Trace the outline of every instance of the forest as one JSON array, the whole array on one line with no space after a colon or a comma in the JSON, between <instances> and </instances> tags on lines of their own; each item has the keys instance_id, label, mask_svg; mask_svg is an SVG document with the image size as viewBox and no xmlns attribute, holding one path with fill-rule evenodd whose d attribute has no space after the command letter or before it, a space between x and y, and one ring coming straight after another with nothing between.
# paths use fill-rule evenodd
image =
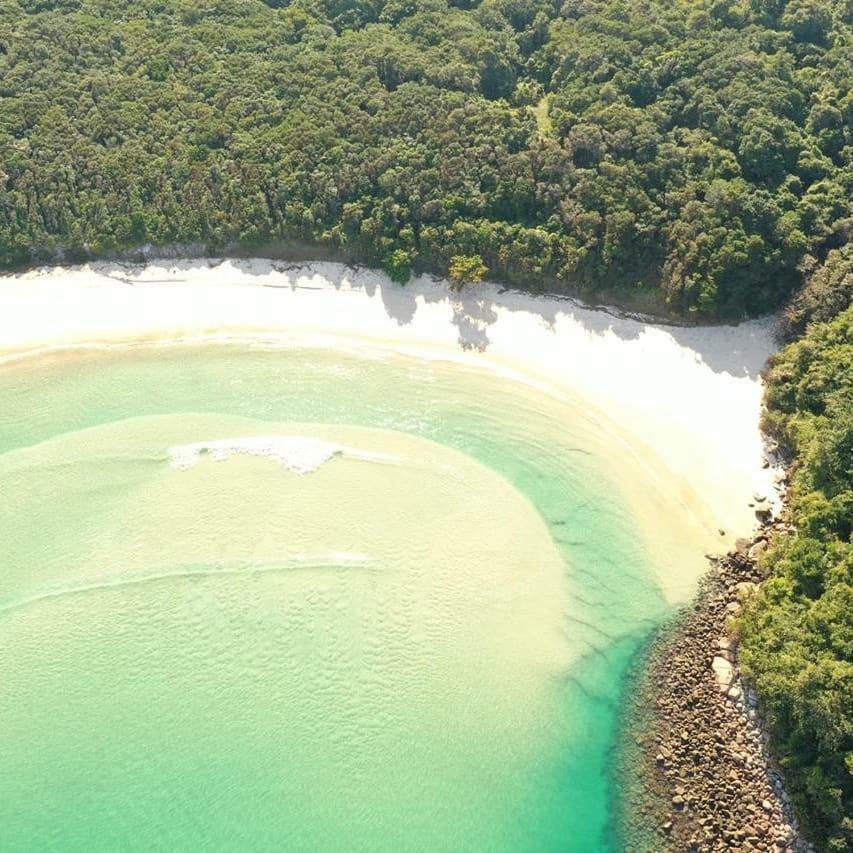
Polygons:
<instances>
[{"instance_id":1,"label":"forest","mask_svg":"<svg viewBox=\"0 0 853 853\"><path fill-rule=\"evenodd\" d=\"M571 292L689 318L736 318L778 307L828 254L848 242L852 227L853 7L843 0L208 0L0 0L0 266L10 268L51 260L75 261L148 245L181 244L209 252L281 250L290 244L354 262L382 265L399 282L418 270L451 276L459 285L482 276L531 289Z\"/></svg>"},{"instance_id":2,"label":"forest","mask_svg":"<svg viewBox=\"0 0 853 853\"><path fill-rule=\"evenodd\" d=\"M416 271L448 276L456 288L483 277L530 289L574 293L697 320L741 318L787 305L783 329L791 342L769 369L765 428L793 462L789 533L763 557L771 576L741 619L742 662L767 708L775 745L806 830L821 851L853 847L853 545L853 248L853 4L844 0L260 0L0 0L0 268L58 260L75 261L146 246L181 245L209 253L301 251L382 267L402 284Z\"/></svg>"},{"instance_id":3,"label":"forest","mask_svg":"<svg viewBox=\"0 0 853 853\"><path fill-rule=\"evenodd\" d=\"M853 304L853 246L831 252L825 265L812 273L805 287L786 312L789 334L807 333L773 358L767 376L765 429L794 464L788 510L792 532L778 539L763 560L772 573L748 608L739 628L742 633L741 664L756 686L770 718L775 749L785 771L786 780L808 834L821 850L849 851L853 845L853 557Z\"/></svg>"}]
</instances>

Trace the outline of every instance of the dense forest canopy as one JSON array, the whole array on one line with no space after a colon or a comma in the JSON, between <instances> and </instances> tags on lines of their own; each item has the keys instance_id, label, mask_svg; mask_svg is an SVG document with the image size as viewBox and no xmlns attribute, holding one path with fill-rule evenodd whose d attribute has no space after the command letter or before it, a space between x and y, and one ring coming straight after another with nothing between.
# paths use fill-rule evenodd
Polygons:
<instances>
[{"instance_id":1,"label":"dense forest canopy","mask_svg":"<svg viewBox=\"0 0 853 853\"><path fill-rule=\"evenodd\" d=\"M795 459L789 510L793 531L775 542L765 561L774 571L744 616L741 661L757 685L769 715L778 753L804 825L821 850L843 851L853 849L853 543L853 307L845 308L833 321L813 322L805 336L774 357L768 374L766 428ZM837 252L827 262L838 290L846 289L848 306L853 285L853 252ZM809 283L824 292L826 271L816 271ZM820 321L826 303L814 312ZM801 306L797 308L794 320L801 319ZM807 306L815 307L815 299L808 297Z\"/></svg>"},{"instance_id":2,"label":"dense forest canopy","mask_svg":"<svg viewBox=\"0 0 853 853\"><path fill-rule=\"evenodd\" d=\"M456 287L486 275L530 287L575 288L699 317L736 317L777 307L802 286L784 316L789 337L806 336L776 357L769 375L767 428L796 461L790 511L794 529L765 558L774 572L742 619L744 666L757 684L772 720L774 737L806 827L822 849L850 849L853 681L853 469L853 205L853 3L844 0L230 0L0 0L0 267L57 259L81 259L141 245L197 244L211 251L311 245L383 267L401 283L417 268L446 274Z\"/></svg>"},{"instance_id":3,"label":"dense forest canopy","mask_svg":"<svg viewBox=\"0 0 853 853\"><path fill-rule=\"evenodd\" d=\"M288 241L324 245L346 257L382 265L402 281L413 267L443 273L463 269L520 284L621 294L684 314L733 317L778 306L800 283L805 272L849 239L853 190L853 46L850 2L843 0L297 0L0 0L0 265L12 266L61 256L71 260L145 244L197 243L210 248L270 246Z\"/></svg>"}]
</instances>

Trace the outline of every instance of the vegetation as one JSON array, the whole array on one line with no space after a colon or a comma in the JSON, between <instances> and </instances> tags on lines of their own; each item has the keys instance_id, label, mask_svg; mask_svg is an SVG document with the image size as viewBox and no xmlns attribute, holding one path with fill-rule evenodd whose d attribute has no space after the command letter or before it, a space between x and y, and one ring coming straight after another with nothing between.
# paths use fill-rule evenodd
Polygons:
<instances>
[{"instance_id":1,"label":"vegetation","mask_svg":"<svg viewBox=\"0 0 853 853\"><path fill-rule=\"evenodd\" d=\"M778 540L765 559L774 571L742 618L743 638L741 660L747 673L754 679L770 716L777 753L781 758L791 790L808 833L825 850L850 850L853 843L853 579L853 307L848 307L833 320L812 325L805 336L775 357L768 375L766 428L795 459L789 510L794 531ZM825 269L816 272L808 286L819 291L843 273L853 275L853 261L849 253L829 258Z\"/></svg>"},{"instance_id":2,"label":"vegetation","mask_svg":"<svg viewBox=\"0 0 853 853\"><path fill-rule=\"evenodd\" d=\"M699 316L752 314L782 303L814 265L849 239L853 193L851 7L846 0L268 0L0 0L0 265L12 266L61 256L76 259L149 243L194 243L210 249L310 242L384 268L401 281L411 266L447 274L453 258L481 256L490 276L521 284L638 295L679 312Z\"/></svg>"},{"instance_id":3,"label":"vegetation","mask_svg":"<svg viewBox=\"0 0 853 853\"><path fill-rule=\"evenodd\" d=\"M735 317L776 307L807 282L787 311L787 335L807 335L776 358L769 376L767 428L796 458L791 513L796 532L777 543L768 558L775 572L743 619L743 658L772 714L776 741L808 829L827 850L851 843L851 741L853 440L851 231L853 227L853 6L846 0L208 0L0 0L0 267L65 257L73 260L145 244L189 243L212 249L312 243L379 266L402 283L418 268L447 274L458 287L487 275L516 283L645 297L686 315Z\"/></svg>"},{"instance_id":4,"label":"vegetation","mask_svg":"<svg viewBox=\"0 0 853 853\"><path fill-rule=\"evenodd\" d=\"M388 254L383 263L383 268L392 281L402 284L406 284L410 280L412 273L412 259L411 252L404 249L395 249Z\"/></svg>"},{"instance_id":5,"label":"vegetation","mask_svg":"<svg viewBox=\"0 0 853 853\"><path fill-rule=\"evenodd\" d=\"M783 335L788 341L803 335L809 323L829 321L853 302L853 243L847 243L843 248L830 251L824 264L817 267L809 276L805 286L787 306L783 316Z\"/></svg>"},{"instance_id":6,"label":"vegetation","mask_svg":"<svg viewBox=\"0 0 853 853\"><path fill-rule=\"evenodd\" d=\"M484 279L488 271L480 255L466 256L459 255L453 257L450 262L449 273L452 287L457 290L462 288L465 284L478 282Z\"/></svg>"}]
</instances>

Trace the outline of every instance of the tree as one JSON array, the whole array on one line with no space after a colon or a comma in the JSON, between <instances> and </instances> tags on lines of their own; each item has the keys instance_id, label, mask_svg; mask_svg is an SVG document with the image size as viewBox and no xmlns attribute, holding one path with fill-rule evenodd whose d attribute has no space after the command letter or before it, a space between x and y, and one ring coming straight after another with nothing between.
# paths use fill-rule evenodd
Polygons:
<instances>
[{"instance_id":1,"label":"tree","mask_svg":"<svg viewBox=\"0 0 853 853\"><path fill-rule=\"evenodd\" d=\"M820 44L824 42L832 25L832 9L828 4L819 0L789 0L781 20L782 26L791 31L796 39L800 41Z\"/></svg>"},{"instance_id":2,"label":"tree","mask_svg":"<svg viewBox=\"0 0 853 853\"><path fill-rule=\"evenodd\" d=\"M742 640L740 658L745 671L757 687L772 727L774 749L786 772L786 780L807 832L821 850L849 850L852 830L847 819L853 807L853 786L849 765L853 721L853 511L853 306L827 322L811 324L804 338L788 346L773 359L767 378L765 426L793 456L790 509L793 532L776 538L765 559L773 574L747 606L740 627Z\"/></svg>"},{"instance_id":3,"label":"tree","mask_svg":"<svg viewBox=\"0 0 853 853\"><path fill-rule=\"evenodd\" d=\"M474 283L482 281L488 272L481 256L477 255L456 255L451 260L449 270L451 285L455 290L459 290L467 284Z\"/></svg>"},{"instance_id":4,"label":"tree","mask_svg":"<svg viewBox=\"0 0 853 853\"><path fill-rule=\"evenodd\" d=\"M394 281L401 284L406 284L410 280L412 272L412 260L410 252L403 249L397 249L386 255L383 264L383 268L390 278Z\"/></svg>"},{"instance_id":5,"label":"tree","mask_svg":"<svg viewBox=\"0 0 853 853\"><path fill-rule=\"evenodd\" d=\"M342 0L217 2L203 11L184 0L129 4L116 0L0 0L0 148L4 152L0 194L0 264L11 266L68 256L80 259L144 244L183 243L226 252L236 244L345 257L407 275L400 249L425 270L446 274L451 258L480 256L490 275L518 286L609 294L622 301L698 318L734 318L775 308L809 275L808 257L820 261L848 239L852 212L849 22L843 0L714 0L700 7L685 0L554 2L547 0Z\"/></svg>"},{"instance_id":6,"label":"tree","mask_svg":"<svg viewBox=\"0 0 853 853\"><path fill-rule=\"evenodd\" d=\"M822 264L818 264L809 275L805 286L795 297L785 309L784 316L783 335L789 340L801 336L811 322L825 322L829 320L853 302L853 244L847 244L844 248L831 250Z\"/></svg>"}]
</instances>

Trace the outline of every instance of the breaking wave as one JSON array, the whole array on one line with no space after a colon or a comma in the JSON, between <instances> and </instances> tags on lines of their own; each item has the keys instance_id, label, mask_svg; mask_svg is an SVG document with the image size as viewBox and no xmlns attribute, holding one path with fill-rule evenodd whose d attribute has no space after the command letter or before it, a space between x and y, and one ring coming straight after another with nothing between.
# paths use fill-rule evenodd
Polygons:
<instances>
[{"instance_id":1,"label":"breaking wave","mask_svg":"<svg viewBox=\"0 0 853 853\"><path fill-rule=\"evenodd\" d=\"M399 461L396 457L344 446L312 437L295 435L276 435L272 436L256 436L236 437L178 445L168 449L173 467L184 469L192 468L206 456L216 461L225 461L233 455L247 455L271 458L295 473L302 474L312 473L335 456L343 455L349 458L386 463Z\"/></svg>"}]
</instances>

